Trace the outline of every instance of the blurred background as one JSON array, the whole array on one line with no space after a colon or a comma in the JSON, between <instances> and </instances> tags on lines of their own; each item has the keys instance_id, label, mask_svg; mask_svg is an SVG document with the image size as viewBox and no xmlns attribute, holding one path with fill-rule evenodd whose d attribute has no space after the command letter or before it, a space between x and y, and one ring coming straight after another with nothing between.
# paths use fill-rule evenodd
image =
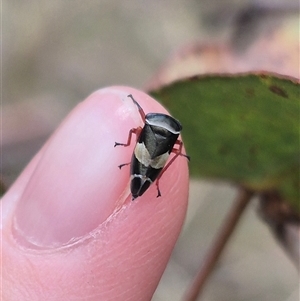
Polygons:
<instances>
[{"instance_id":1,"label":"blurred background","mask_svg":"<svg viewBox=\"0 0 300 301\"><path fill-rule=\"evenodd\" d=\"M230 72L260 69L266 43L273 49L280 50L285 47L285 52L275 51L274 61L267 63L268 69L299 78L299 4L297 0L270 0L266 1L234 0L207 0L125 1L117 0L85 1L7 0L2 2L2 107L1 172L4 182L9 186L70 110L95 90L110 85L127 85L142 89L148 86L167 62L183 49L192 48L191 45L209 45L204 55L212 64L201 72L216 71L214 44L218 49L225 48L230 62L219 71ZM292 301L299 300L299 282L296 269L272 237L267 227L257 218L255 201L248 210L205 289L203 300ZM235 188L223 183L213 183L202 180L192 179L191 184L191 196L186 223L168 266L153 299L154 301L179 300L198 269L205 253L233 200L236 193ZM236 56L239 64L231 64Z\"/></svg>"}]
</instances>

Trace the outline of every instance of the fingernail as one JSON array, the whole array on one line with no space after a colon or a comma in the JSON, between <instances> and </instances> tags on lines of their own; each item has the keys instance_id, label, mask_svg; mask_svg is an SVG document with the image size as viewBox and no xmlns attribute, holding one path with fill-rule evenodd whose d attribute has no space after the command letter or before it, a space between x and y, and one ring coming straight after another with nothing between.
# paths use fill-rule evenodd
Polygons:
<instances>
[{"instance_id":1,"label":"fingernail","mask_svg":"<svg viewBox=\"0 0 300 301\"><path fill-rule=\"evenodd\" d=\"M125 100L128 92L110 88L94 92L88 99L77 106L65 120L47 143L42 156L17 205L15 213L13 226L16 239L30 247L45 248L54 248L69 244L85 236L99 226L115 211L129 181L129 174L127 170L120 171L118 167L121 163L122 158L130 158L131 154L130 148L116 149L114 145L115 141L126 138L124 134L132 125L132 119L125 117L133 113Z\"/></svg>"}]
</instances>

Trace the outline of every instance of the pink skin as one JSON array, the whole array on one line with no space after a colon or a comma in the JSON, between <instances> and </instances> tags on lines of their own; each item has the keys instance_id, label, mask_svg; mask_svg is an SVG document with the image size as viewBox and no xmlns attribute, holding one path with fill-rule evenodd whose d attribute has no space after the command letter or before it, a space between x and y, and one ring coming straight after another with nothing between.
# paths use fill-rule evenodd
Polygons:
<instances>
[{"instance_id":1,"label":"pink skin","mask_svg":"<svg viewBox=\"0 0 300 301\"><path fill-rule=\"evenodd\" d=\"M130 161L134 146L135 138L129 147L114 147L114 142L126 142L129 129L143 124L137 110L127 95L131 93L146 112L166 112L162 106L142 92L126 87L111 87L95 92L73 110L58 129L29 164L15 183L2 199L2 248L1 252L2 280L2 300L126 300L150 300L165 268L182 226L186 211L188 195L188 165L186 157L178 157L160 180L161 198L156 198L156 188L153 184L146 193L132 202L129 187L129 165L120 170L117 166Z\"/></svg>"}]
</instances>

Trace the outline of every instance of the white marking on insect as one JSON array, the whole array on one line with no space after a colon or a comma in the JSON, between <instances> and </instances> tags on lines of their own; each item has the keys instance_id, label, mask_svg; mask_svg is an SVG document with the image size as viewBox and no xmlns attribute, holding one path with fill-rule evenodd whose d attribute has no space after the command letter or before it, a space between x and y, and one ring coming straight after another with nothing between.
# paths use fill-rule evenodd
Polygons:
<instances>
[{"instance_id":1,"label":"white marking on insect","mask_svg":"<svg viewBox=\"0 0 300 301\"><path fill-rule=\"evenodd\" d=\"M146 118L145 121L148 124L154 126L160 127L165 129L174 134L179 134L180 132L181 131L177 131L171 126L173 125L170 125L164 121L162 120L154 120L154 118L151 119L153 120L150 120Z\"/></svg>"},{"instance_id":2,"label":"white marking on insect","mask_svg":"<svg viewBox=\"0 0 300 301\"><path fill-rule=\"evenodd\" d=\"M169 153L167 152L163 154L152 159L151 158L149 152L144 144L145 143L137 143L134 152L135 156L139 162L143 164L146 167L152 166L151 167L156 169L160 169L164 167L168 159L169 155Z\"/></svg>"},{"instance_id":3,"label":"white marking on insect","mask_svg":"<svg viewBox=\"0 0 300 301\"><path fill-rule=\"evenodd\" d=\"M134 174L132 175L131 176L131 180L135 178L139 178L144 182L148 181L152 184L153 182L150 178L139 174Z\"/></svg>"}]
</instances>

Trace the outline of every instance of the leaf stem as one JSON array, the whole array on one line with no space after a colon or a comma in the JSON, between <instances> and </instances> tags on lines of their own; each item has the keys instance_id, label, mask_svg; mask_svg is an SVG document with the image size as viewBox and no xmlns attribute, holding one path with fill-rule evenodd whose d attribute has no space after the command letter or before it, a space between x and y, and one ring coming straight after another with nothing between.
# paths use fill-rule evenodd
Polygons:
<instances>
[{"instance_id":1,"label":"leaf stem","mask_svg":"<svg viewBox=\"0 0 300 301\"><path fill-rule=\"evenodd\" d=\"M185 301L195 301L198 297L202 291L205 283L212 271L216 264L218 260L237 224L243 212L253 196L253 192L241 187L239 190L236 200L224 221L222 226L216 238L206 256L204 260L203 264L198 273L195 277L192 284L186 293L183 299Z\"/></svg>"}]
</instances>

